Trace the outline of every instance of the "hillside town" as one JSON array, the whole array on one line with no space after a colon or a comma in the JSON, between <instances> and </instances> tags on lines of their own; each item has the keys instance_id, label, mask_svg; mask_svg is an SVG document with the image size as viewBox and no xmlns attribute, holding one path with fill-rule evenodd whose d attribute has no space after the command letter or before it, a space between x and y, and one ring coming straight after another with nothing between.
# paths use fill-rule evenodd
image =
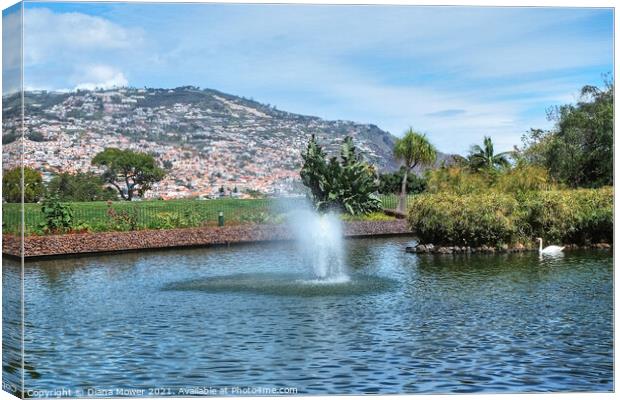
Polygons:
<instances>
[{"instance_id":1,"label":"hillside town","mask_svg":"<svg viewBox=\"0 0 620 400\"><path fill-rule=\"evenodd\" d=\"M269 195L294 193L298 187L301 154L310 136L315 134L330 154L336 152L344 136L352 136L364 157L380 169L394 169L391 149L393 137L375 126L358 124L347 121L330 121L280 111L272 106L210 90L201 90L192 86L174 89L140 89L130 88L62 93L39 91L25 93L25 107L23 152L24 164L40 171L46 182L59 172L102 172L90 163L94 155L110 147L145 152L153 155L166 171L166 178L155 185L144 197L166 199L196 197L206 198L226 195L246 197L253 193ZM20 151L20 114L14 109L20 106L18 99L5 99L3 126L3 161L5 170L17 164Z\"/></svg>"}]
</instances>

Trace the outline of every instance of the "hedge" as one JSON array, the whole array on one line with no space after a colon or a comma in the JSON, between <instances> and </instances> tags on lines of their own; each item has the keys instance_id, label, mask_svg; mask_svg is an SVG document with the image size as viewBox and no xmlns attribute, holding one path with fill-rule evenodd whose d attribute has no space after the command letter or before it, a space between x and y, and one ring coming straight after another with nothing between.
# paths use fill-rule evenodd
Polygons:
<instances>
[{"instance_id":1,"label":"hedge","mask_svg":"<svg viewBox=\"0 0 620 400\"><path fill-rule=\"evenodd\" d=\"M446 193L426 194L414 197L409 208L408 220L412 230L423 243L478 246L485 245L495 246L520 242L529 243L534 241L536 237L541 237L550 242L584 244L613 241L613 188L607 187L599 189L558 190L509 194L490 191L475 194L461 195Z\"/></svg>"}]
</instances>

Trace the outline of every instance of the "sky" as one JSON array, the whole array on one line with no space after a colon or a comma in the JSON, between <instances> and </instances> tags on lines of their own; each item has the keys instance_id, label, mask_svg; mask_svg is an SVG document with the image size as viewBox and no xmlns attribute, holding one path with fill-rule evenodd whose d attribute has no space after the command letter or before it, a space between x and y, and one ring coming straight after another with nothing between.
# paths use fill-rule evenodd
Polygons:
<instances>
[{"instance_id":1,"label":"sky","mask_svg":"<svg viewBox=\"0 0 620 400\"><path fill-rule=\"evenodd\" d=\"M545 118L548 106L577 102L580 88L587 84L602 85L602 74L613 72L613 10L586 8L516 8L380 6L117 3L62 3L26 2L24 14L24 87L28 89L65 90L119 86L172 88L187 85L210 88L277 106L281 110L333 119L371 123L399 137L409 127L426 134L440 151L465 154L472 144L482 142L483 136L492 136L497 150L510 150L530 128L549 128L553 124ZM9 9L3 15L4 59L19 45L19 15ZM10 81L10 60L3 65L4 81Z\"/></svg>"}]
</instances>

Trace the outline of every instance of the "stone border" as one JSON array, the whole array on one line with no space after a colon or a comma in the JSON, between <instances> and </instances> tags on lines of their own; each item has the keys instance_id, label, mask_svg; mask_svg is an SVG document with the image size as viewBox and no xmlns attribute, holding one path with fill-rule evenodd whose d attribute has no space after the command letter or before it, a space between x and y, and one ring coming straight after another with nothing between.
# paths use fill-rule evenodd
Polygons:
<instances>
[{"instance_id":1,"label":"stone border","mask_svg":"<svg viewBox=\"0 0 620 400\"><path fill-rule=\"evenodd\" d=\"M122 232L89 233L37 236L29 236L25 238L24 247L25 258L30 259L90 254L111 253L152 249L212 246L246 243L292 240L292 235L285 225L234 225L236 226L191 228L162 230L145 230ZM344 237L366 237L410 234L411 232L405 220L395 220L393 221L360 221L344 223ZM6 255L20 258L20 236L3 235L2 253Z\"/></svg>"},{"instance_id":2,"label":"stone border","mask_svg":"<svg viewBox=\"0 0 620 400\"><path fill-rule=\"evenodd\" d=\"M488 246L484 245L479 247L461 246L436 246L432 244L418 244L415 246L409 246L404 249L407 253L422 254L458 254L481 253L514 253L532 251L539 251L538 247L527 247L521 244L517 244L512 247L506 245L499 247ZM565 245L565 250L588 249L611 249L611 245L607 243L595 243L593 244L581 246L574 244Z\"/></svg>"}]
</instances>

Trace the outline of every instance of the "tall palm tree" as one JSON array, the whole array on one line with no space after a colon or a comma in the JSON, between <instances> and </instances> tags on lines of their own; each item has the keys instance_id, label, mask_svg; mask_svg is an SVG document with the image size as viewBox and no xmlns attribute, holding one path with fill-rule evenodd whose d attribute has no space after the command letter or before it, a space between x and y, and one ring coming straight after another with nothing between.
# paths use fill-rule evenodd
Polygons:
<instances>
[{"instance_id":1,"label":"tall palm tree","mask_svg":"<svg viewBox=\"0 0 620 400\"><path fill-rule=\"evenodd\" d=\"M417 166L434 164L437 156L437 150L428 140L424 134L417 133L410 127L401 138L396 140L394 147L394 153L395 157L403 162L405 168L401 188L401 194L399 204L399 210L404 213L406 209L407 183L408 173Z\"/></svg>"},{"instance_id":2,"label":"tall palm tree","mask_svg":"<svg viewBox=\"0 0 620 400\"><path fill-rule=\"evenodd\" d=\"M468 159L469 167L476 171L485 170L494 170L497 168L507 167L510 165L508 157L513 152L504 152L496 154L494 152L494 147L491 137L484 137L483 147L476 145L472 146Z\"/></svg>"}]
</instances>

